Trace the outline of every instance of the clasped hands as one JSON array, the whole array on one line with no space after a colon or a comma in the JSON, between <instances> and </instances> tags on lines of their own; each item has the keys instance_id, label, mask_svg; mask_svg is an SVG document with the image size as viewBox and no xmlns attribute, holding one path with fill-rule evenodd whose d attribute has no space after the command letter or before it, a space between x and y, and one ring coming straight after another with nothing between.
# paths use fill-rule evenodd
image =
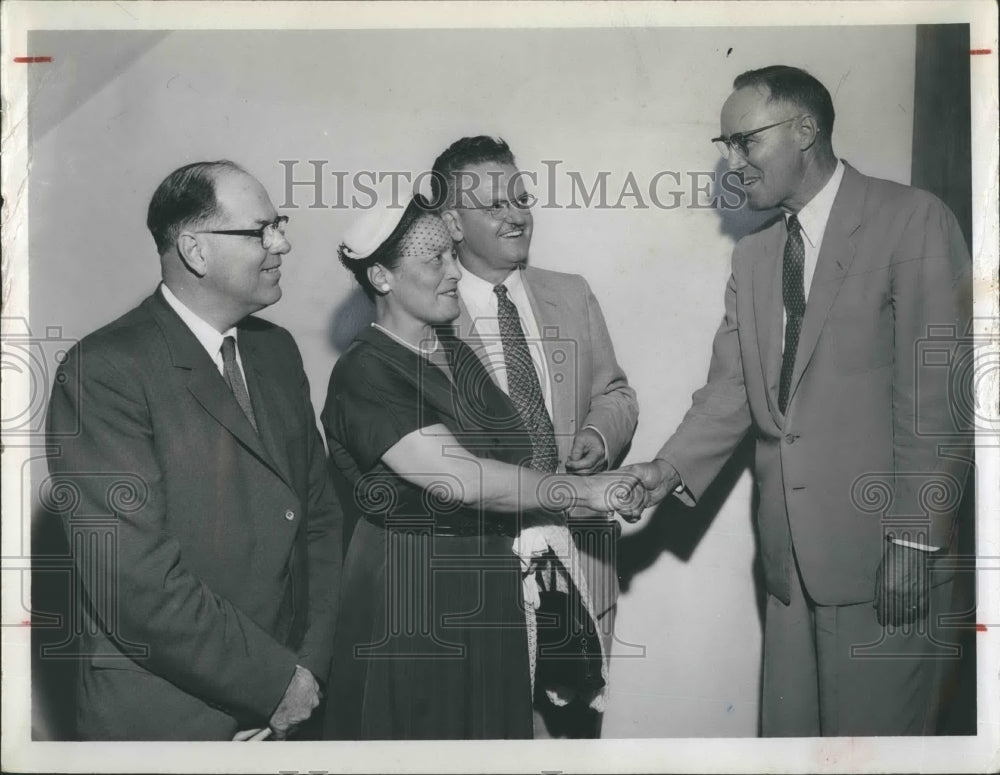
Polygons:
<instances>
[{"instance_id":1,"label":"clasped hands","mask_svg":"<svg viewBox=\"0 0 1000 775\"><path fill-rule=\"evenodd\" d=\"M680 483L680 478L675 469L664 460L658 459L650 462L629 465L613 471L594 474L580 478L581 484L586 483L580 504L595 512L616 512L628 522L636 522L645 509L657 504Z\"/></svg>"}]
</instances>

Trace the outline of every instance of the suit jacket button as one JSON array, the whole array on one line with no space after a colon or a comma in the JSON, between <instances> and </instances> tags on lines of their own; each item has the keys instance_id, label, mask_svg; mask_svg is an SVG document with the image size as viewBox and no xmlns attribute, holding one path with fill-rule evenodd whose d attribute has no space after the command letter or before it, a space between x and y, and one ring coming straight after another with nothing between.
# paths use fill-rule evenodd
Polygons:
<instances>
[{"instance_id":1,"label":"suit jacket button","mask_svg":"<svg viewBox=\"0 0 1000 775\"><path fill-rule=\"evenodd\" d=\"M284 514L285 519L289 521L290 521L294 520L295 516L295 515L294 511L289 509Z\"/></svg>"},{"instance_id":2,"label":"suit jacket button","mask_svg":"<svg viewBox=\"0 0 1000 775\"><path fill-rule=\"evenodd\" d=\"M788 444L793 444L798 437L797 436L792 434L787 434L789 435L786 435L785 439Z\"/></svg>"}]
</instances>

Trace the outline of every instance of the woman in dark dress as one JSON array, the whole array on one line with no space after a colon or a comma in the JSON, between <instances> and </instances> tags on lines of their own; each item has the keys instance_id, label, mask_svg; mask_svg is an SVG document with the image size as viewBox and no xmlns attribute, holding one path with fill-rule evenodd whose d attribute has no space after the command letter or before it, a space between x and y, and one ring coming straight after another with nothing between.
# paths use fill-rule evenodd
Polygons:
<instances>
[{"instance_id":1,"label":"woman in dark dress","mask_svg":"<svg viewBox=\"0 0 1000 775\"><path fill-rule=\"evenodd\" d=\"M368 215L346 238L339 256L376 304L376 322L353 342L334 367L322 418L334 467L348 482L353 493L344 510L358 515L347 548L325 719L325 736L332 739L479 739L532 737L532 693L520 561L511 548L522 510L558 511L576 505L609 512L608 492L623 481L617 473L593 476L543 475L518 465L531 457L530 441L510 400L493 383L473 351L446 332L459 313L457 282L461 273L444 223L417 197L405 209Z\"/></svg>"}]
</instances>

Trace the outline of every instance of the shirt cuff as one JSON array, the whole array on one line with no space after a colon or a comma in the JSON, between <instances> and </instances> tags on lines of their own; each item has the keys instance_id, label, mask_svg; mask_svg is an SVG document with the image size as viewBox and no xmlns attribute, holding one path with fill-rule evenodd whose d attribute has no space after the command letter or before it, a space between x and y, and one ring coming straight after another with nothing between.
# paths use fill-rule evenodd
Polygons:
<instances>
[{"instance_id":1,"label":"shirt cuff","mask_svg":"<svg viewBox=\"0 0 1000 775\"><path fill-rule=\"evenodd\" d=\"M674 496L678 498L685 506L692 507L696 504L695 498L685 485L680 473L672 463L664 458L656 458L668 464L674 471L678 478L678 484L669 492Z\"/></svg>"},{"instance_id":2,"label":"shirt cuff","mask_svg":"<svg viewBox=\"0 0 1000 775\"><path fill-rule=\"evenodd\" d=\"M602 461L605 467L610 465L607 440L603 433L595 425L585 425L582 429L590 429L596 432L600 438L602 443L604 452Z\"/></svg>"},{"instance_id":3,"label":"shirt cuff","mask_svg":"<svg viewBox=\"0 0 1000 775\"><path fill-rule=\"evenodd\" d=\"M893 538L889 538L889 541L897 545L922 551L927 552L932 552L939 551L941 547L937 547L915 542Z\"/></svg>"}]
</instances>

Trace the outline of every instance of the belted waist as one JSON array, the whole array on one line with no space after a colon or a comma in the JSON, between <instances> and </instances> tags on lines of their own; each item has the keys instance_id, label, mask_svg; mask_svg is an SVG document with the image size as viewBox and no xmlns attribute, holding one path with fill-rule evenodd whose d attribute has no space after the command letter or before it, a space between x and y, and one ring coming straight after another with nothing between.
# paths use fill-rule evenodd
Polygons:
<instances>
[{"instance_id":1,"label":"belted waist","mask_svg":"<svg viewBox=\"0 0 1000 775\"><path fill-rule=\"evenodd\" d=\"M493 518L486 516L467 516L455 515L437 516L433 518L392 516L388 520L379 514L364 513L363 516L366 521L379 528L397 531L430 532L435 536L450 537L473 537L481 535L506 536L513 538L518 522L513 516L509 519Z\"/></svg>"}]
</instances>

